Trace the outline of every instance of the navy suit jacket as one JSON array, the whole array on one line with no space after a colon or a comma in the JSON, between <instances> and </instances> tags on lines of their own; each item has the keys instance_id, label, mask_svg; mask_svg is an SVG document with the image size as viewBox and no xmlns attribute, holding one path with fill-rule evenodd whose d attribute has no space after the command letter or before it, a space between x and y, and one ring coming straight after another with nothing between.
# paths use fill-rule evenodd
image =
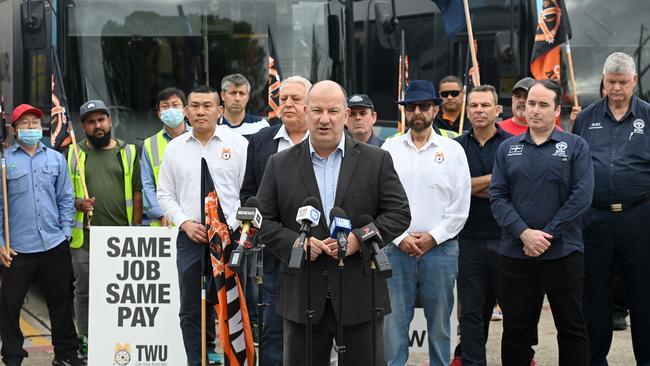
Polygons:
<instances>
[{"instance_id":1,"label":"navy suit jacket","mask_svg":"<svg viewBox=\"0 0 650 366\"><path fill-rule=\"evenodd\" d=\"M283 124L279 124L263 129L254 134L249 136L249 142L247 152L247 158L246 169L242 187L240 191L240 197L242 206L250 196L256 196L261 183L263 174L269 157L277 152L279 140L273 139ZM274 270L279 262L278 258L267 250L264 250L264 271L269 272Z\"/></svg>"}]
</instances>

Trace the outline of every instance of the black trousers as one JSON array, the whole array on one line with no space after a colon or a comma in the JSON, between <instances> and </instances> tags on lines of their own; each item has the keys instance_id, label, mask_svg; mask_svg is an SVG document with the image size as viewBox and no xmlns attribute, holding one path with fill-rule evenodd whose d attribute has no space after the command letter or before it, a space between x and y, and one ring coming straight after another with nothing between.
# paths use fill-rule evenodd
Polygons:
<instances>
[{"instance_id":1,"label":"black trousers","mask_svg":"<svg viewBox=\"0 0 650 366\"><path fill-rule=\"evenodd\" d=\"M619 265L624 277L626 295L629 307L633 348L637 365L650 366L650 203L646 203L641 206L615 213L591 209L587 216L589 223L583 232L585 244L585 268L586 274L584 298L584 312L589 338L590 364L594 366L608 365L606 359L612 340L612 318L613 305L612 282L614 278L615 262Z\"/></svg>"},{"instance_id":2,"label":"black trousers","mask_svg":"<svg viewBox=\"0 0 650 366\"><path fill-rule=\"evenodd\" d=\"M328 300L322 317L318 323L312 325L312 366L329 366L333 341L338 335L338 321L332 307L332 302ZM343 361L345 366L371 366L372 347L372 321L344 327L344 337L343 344L346 348ZM284 334L284 349L283 354L284 366L304 366L308 364L306 358L306 325L293 322L284 318L283 322ZM375 353L377 366L386 365L384 358L383 333L383 319L378 319L376 323L377 332ZM347 306L355 306L348 302Z\"/></svg>"},{"instance_id":3,"label":"black trousers","mask_svg":"<svg viewBox=\"0 0 650 366\"><path fill-rule=\"evenodd\" d=\"M2 341L1 354L5 362L15 362L27 357L28 353L23 349L24 338L19 325L20 314L27 291L32 283L38 284L41 288L47 304L52 330L52 342L56 356L65 359L75 356L78 349L78 341L73 319L72 290L72 267L69 243L65 241L56 247L44 252L27 254L21 253L14 258L10 268L2 268L2 282L0 288L0 330Z\"/></svg>"},{"instance_id":4,"label":"black trousers","mask_svg":"<svg viewBox=\"0 0 650 366\"><path fill-rule=\"evenodd\" d=\"M201 261L206 259L205 245L196 243L190 240L185 232L179 231L177 239L177 255L176 262L179 280L180 298L180 323L184 344L189 366L201 366L201 361L201 285L200 281L201 275ZM206 307L207 317L207 343L208 351L214 348L214 341L216 332L214 307L208 303Z\"/></svg>"},{"instance_id":5,"label":"black trousers","mask_svg":"<svg viewBox=\"0 0 650 366\"><path fill-rule=\"evenodd\" d=\"M502 296L501 275L500 271L499 238L487 239L479 238L459 237L459 274L457 282L459 306L459 321L462 346L462 361L465 366L486 364L486 354L485 345L488 336L491 317L496 300L500 300Z\"/></svg>"},{"instance_id":6,"label":"black trousers","mask_svg":"<svg viewBox=\"0 0 650 366\"><path fill-rule=\"evenodd\" d=\"M559 366L586 366L588 362L588 343L582 309L584 270L584 255L579 252L574 252L564 258L550 260L515 259L502 256L501 263L503 294L501 304L504 315L502 345L501 349L503 366L529 366L534 355L532 334L536 329L543 303L543 289L545 289L558 333ZM608 317L611 327L611 311Z\"/></svg>"}]
</instances>

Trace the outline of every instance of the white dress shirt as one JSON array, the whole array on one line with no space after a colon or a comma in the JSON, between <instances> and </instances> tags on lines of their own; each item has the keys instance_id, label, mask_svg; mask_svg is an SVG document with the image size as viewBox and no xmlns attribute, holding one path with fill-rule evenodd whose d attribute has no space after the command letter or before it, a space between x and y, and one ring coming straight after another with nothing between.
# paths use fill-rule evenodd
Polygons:
<instances>
[{"instance_id":1,"label":"white dress shirt","mask_svg":"<svg viewBox=\"0 0 650 366\"><path fill-rule=\"evenodd\" d=\"M165 152L159 176L159 182L157 197L160 206L164 214L178 227L187 220L201 222L201 158L205 158L221 204L227 223L234 230L239 226L236 216L236 210L240 206L239 195L245 173L248 143L246 139L223 125L217 125L213 135L205 146L194 136L193 131L187 132L169 142Z\"/></svg>"},{"instance_id":2,"label":"white dress shirt","mask_svg":"<svg viewBox=\"0 0 650 366\"><path fill-rule=\"evenodd\" d=\"M282 125L274 137L274 141L275 139L279 140L278 142L278 147L277 152L280 152L294 146L294 144L289 135L284 125ZM301 140L301 142L305 140L309 135L309 130L307 130Z\"/></svg>"},{"instance_id":3,"label":"white dress shirt","mask_svg":"<svg viewBox=\"0 0 650 366\"><path fill-rule=\"evenodd\" d=\"M439 244L456 237L463 227L469 213L471 190L471 178L465 153L460 144L453 140L437 135L432 129L429 139L422 148L417 149L412 140L410 129L406 134L388 140L383 144L382 148L391 154L397 172L407 195L411 211L411 222L408 230L393 241L397 246L409 233L422 232L428 232L435 240Z\"/></svg>"}]
</instances>

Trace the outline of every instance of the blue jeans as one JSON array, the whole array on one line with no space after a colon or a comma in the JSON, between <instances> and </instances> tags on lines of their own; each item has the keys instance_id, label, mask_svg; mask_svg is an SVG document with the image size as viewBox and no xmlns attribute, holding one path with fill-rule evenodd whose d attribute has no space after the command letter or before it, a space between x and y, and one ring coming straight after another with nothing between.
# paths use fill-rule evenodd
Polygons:
<instances>
[{"instance_id":1,"label":"blue jeans","mask_svg":"<svg viewBox=\"0 0 650 366\"><path fill-rule=\"evenodd\" d=\"M430 366L445 366L449 364L451 358L450 351L450 319L454 302L453 290L458 271L458 261L459 249L457 240L452 239L435 247L420 257L411 257L402 251L395 245L391 243L384 248L392 267L393 275L388 281L388 286L390 297L392 312L384 318L384 337L386 361L389 366L402 366L406 364L409 354L409 327L413 318L416 299L418 295L422 305L427 323L427 329Z\"/></svg>"}]
</instances>

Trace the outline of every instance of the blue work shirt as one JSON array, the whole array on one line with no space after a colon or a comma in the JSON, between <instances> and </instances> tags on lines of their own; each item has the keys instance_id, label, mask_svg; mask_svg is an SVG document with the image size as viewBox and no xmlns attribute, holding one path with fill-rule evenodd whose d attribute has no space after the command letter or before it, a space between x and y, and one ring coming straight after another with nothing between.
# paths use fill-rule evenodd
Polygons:
<instances>
[{"instance_id":1,"label":"blue work shirt","mask_svg":"<svg viewBox=\"0 0 650 366\"><path fill-rule=\"evenodd\" d=\"M500 249L501 254L508 257L520 259L530 259L523 253L523 244L519 237L524 230L529 228L543 231L553 236L550 248L536 259L544 260L562 258L575 251L583 252L582 227L581 215L590 207L594 184L593 167L588 144L581 137L560 131L555 129L545 143L537 145L530 136L530 130L522 135L509 138L500 145L497 152L489 191L492 211L502 230Z\"/></svg>"},{"instance_id":2,"label":"blue work shirt","mask_svg":"<svg viewBox=\"0 0 650 366\"><path fill-rule=\"evenodd\" d=\"M455 139L464 149L467 159L471 177L479 177L492 174L496 152L501 143L513 135L506 132L497 124L495 134L481 146L474 136L472 128ZM471 201L469 215L460 235L475 238L497 238L501 237L501 229L494 218L490 207L490 203L489 199L471 195Z\"/></svg>"},{"instance_id":3,"label":"blue work shirt","mask_svg":"<svg viewBox=\"0 0 650 366\"><path fill-rule=\"evenodd\" d=\"M595 186L593 196L593 205L605 205L629 202L650 191L650 104L633 95L628 111L619 122L613 116L608 106L606 97L594 103L582 111L577 117L573 130L575 134L580 136L588 142L592 156L595 178Z\"/></svg>"},{"instance_id":4,"label":"blue work shirt","mask_svg":"<svg viewBox=\"0 0 650 366\"><path fill-rule=\"evenodd\" d=\"M153 169L146 149L143 146L141 157L141 177L143 189L143 199L144 213L149 219L153 220L161 218L163 214L162 210L159 205L156 197L157 191ZM163 127L163 136L168 142L172 140L172 137L168 134L167 130ZM186 125L185 132L191 131L191 127ZM155 134L152 138L156 138Z\"/></svg>"},{"instance_id":5,"label":"blue work shirt","mask_svg":"<svg viewBox=\"0 0 650 366\"><path fill-rule=\"evenodd\" d=\"M321 157L315 150L309 138L309 150L315 176L319 190L322 207L324 211L322 213L325 217L328 227L330 226L329 214L334 205L340 169L345 150L345 135L344 133L335 151L326 158Z\"/></svg>"},{"instance_id":6,"label":"blue work shirt","mask_svg":"<svg viewBox=\"0 0 650 366\"><path fill-rule=\"evenodd\" d=\"M375 132L372 132L370 137L367 143L368 144L381 148L382 145L384 144L385 140L380 138L373 133Z\"/></svg>"},{"instance_id":7,"label":"blue work shirt","mask_svg":"<svg viewBox=\"0 0 650 366\"><path fill-rule=\"evenodd\" d=\"M20 253L34 253L47 251L59 245L71 235L75 211L73 189L68 172L66 161L62 154L39 143L34 156L30 156L19 144L15 143L5 153L7 172L7 182L9 221L9 229L11 248ZM4 246L4 225L1 225L0 243ZM0 223L4 220L4 212L0 209Z\"/></svg>"}]
</instances>

